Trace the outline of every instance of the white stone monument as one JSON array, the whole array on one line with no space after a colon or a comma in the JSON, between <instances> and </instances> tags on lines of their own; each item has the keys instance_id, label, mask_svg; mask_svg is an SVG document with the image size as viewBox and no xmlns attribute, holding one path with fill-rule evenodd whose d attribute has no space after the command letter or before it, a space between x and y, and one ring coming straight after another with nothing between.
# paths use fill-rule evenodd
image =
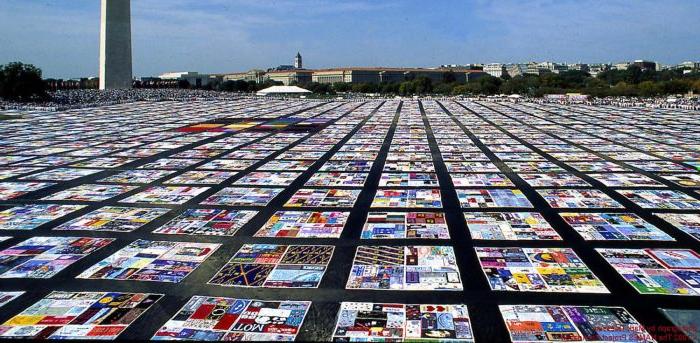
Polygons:
<instances>
[{"instance_id":1,"label":"white stone monument","mask_svg":"<svg viewBox=\"0 0 700 343\"><path fill-rule=\"evenodd\" d=\"M132 62L131 39L130 0L101 0L100 56L100 72L99 76L100 80L99 88L103 90L106 89L128 89L132 87Z\"/></svg>"}]
</instances>

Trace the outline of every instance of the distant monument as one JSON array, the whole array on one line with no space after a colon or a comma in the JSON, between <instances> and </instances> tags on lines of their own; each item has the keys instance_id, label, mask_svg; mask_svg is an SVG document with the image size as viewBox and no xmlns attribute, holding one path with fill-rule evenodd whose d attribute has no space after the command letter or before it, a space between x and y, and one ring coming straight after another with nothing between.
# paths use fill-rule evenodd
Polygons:
<instances>
[{"instance_id":1,"label":"distant monument","mask_svg":"<svg viewBox=\"0 0 700 343\"><path fill-rule=\"evenodd\" d=\"M100 82L99 87L101 90L108 89L128 89L132 87L132 62L131 39L130 0L101 0L100 56L100 72L99 76Z\"/></svg>"},{"instance_id":2,"label":"distant monument","mask_svg":"<svg viewBox=\"0 0 700 343\"><path fill-rule=\"evenodd\" d=\"M299 52L298 52L296 56L295 55L294 64L294 68L297 69L302 69L302 57Z\"/></svg>"}]
</instances>

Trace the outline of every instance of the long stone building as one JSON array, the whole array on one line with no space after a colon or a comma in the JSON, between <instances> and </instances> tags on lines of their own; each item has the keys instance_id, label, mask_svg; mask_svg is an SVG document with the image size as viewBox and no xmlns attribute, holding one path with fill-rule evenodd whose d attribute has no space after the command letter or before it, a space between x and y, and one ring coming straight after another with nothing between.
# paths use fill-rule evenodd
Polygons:
<instances>
[{"instance_id":1,"label":"long stone building","mask_svg":"<svg viewBox=\"0 0 700 343\"><path fill-rule=\"evenodd\" d=\"M345 67L341 68L319 69L307 69L273 70L265 72L258 70L252 70L248 72L224 74L223 81L233 80L258 81L271 80L281 82L285 85L300 83L315 82L329 84L338 82L347 83L368 83L401 82L425 76L435 82L440 82L450 78L460 82L468 82L487 74L483 70L464 69L442 68L431 69L423 68L393 68L371 67Z\"/></svg>"}]
</instances>

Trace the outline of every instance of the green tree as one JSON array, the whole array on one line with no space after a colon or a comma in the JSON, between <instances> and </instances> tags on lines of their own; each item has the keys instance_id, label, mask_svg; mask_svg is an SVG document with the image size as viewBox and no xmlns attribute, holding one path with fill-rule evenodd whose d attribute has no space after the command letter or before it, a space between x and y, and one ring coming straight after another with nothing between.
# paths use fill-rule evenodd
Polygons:
<instances>
[{"instance_id":1,"label":"green tree","mask_svg":"<svg viewBox=\"0 0 700 343\"><path fill-rule=\"evenodd\" d=\"M700 79L696 80L695 80L692 85L692 90L696 93L700 93Z\"/></svg>"},{"instance_id":2,"label":"green tree","mask_svg":"<svg viewBox=\"0 0 700 343\"><path fill-rule=\"evenodd\" d=\"M335 94L335 92L331 85L329 84L320 83L316 82L311 82L301 85L304 88L316 94Z\"/></svg>"},{"instance_id":3,"label":"green tree","mask_svg":"<svg viewBox=\"0 0 700 343\"><path fill-rule=\"evenodd\" d=\"M404 82L362 83L336 83L331 86L313 83L301 85L318 94L332 94L336 92L352 91L359 93L373 93L411 95L435 93L440 94L474 94L491 95L500 93L529 95L537 97L547 94L561 94L571 92L581 92L595 97L616 96L653 96L684 93L690 91L700 92L700 72L684 73L677 70L654 71L650 70L642 70L635 66L630 66L629 70L612 70L601 73L595 78L586 72L573 70L559 73L545 73L541 75L527 74L511 77L500 77L484 76L466 83L450 82L449 72L444 75L442 81L435 83L429 78L412 74ZM255 86L263 88L269 84ZM249 87L249 91L254 91L254 87Z\"/></svg>"},{"instance_id":4,"label":"green tree","mask_svg":"<svg viewBox=\"0 0 700 343\"><path fill-rule=\"evenodd\" d=\"M610 90L610 94L608 95L619 96L635 96L639 93L636 87L625 82L620 82L613 86Z\"/></svg>"},{"instance_id":5,"label":"green tree","mask_svg":"<svg viewBox=\"0 0 700 343\"><path fill-rule=\"evenodd\" d=\"M668 95L671 94L682 94L688 92L691 88L691 83L681 80L669 80L671 81L661 82L660 87L663 93Z\"/></svg>"},{"instance_id":6,"label":"green tree","mask_svg":"<svg viewBox=\"0 0 700 343\"><path fill-rule=\"evenodd\" d=\"M318 91L319 92L322 94L327 94L332 95L336 94L336 93L331 84L323 83L325 84L319 84Z\"/></svg>"},{"instance_id":7,"label":"green tree","mask_svg":"<svg viewBox=\"0 0 700 343\"><path fill-rule=\"evenodd\" d=\"M455 86L452 91L453 96L454 95L471 95L480 93L480 86L476 83L466 83L468 84L463 84Z\"/></svg>"},{"instance_id":8,"label":"green tree","mask_svg":"<svg viewBox=\"0 0 700 343\"><path fill-rule=\"evenodd\" d=\"M537 76L529 75L519 75L503 82L500 87L500 92L506 94L521 94L523 95L531 93L531 89L539 86L539 79Z\"/></svg>"},{"instance_id":9,"label":"green tree","mask_svg":"<svg viewBox=\"0 0 700 343\"><path fill-rule=\"evenodd\" d=\"M383 94L399 94L399 90L400 84L395 82L387 82L380 84L380 92Z\"/></svg>"},{"instance_id":10,"label":"green tree","mask_svg":"<svg viewBox=\"0 0 700 343\"><path fill-rule=\"evenodd\" d=\"M181 79L183 80L178 80L178 88L183 89L189 89L190 87L191 86L189 81L187 80Z\"/></svg>"},{"instance_id":11,"label":"green tree","mask_svg":"<svg viewBox=\"0 0 700 343\"><path fill-rule=\"evenodd\" d=\"M502 81L502 79L488 75L475 80L479 87L479 93L482 94L489 95L498 94Z\"/></svg>"},{"instance_id":12,"label":"green tree","mask_svg":"<svg viewBox=\"0 0 700 343\"><path fill-rule=\"evenodd\" d=\"M559 74L561 82L560 87L568 89L580 89L585 87L586 80L590 79L590 74L584 71L574 70L563 72Z\"/></svg>"},{"instance_id":13,"label":"green tree","mask_svg":"<svg viewBox=\"0 0 700 343\"><path fill-rule=\"evenodd\" d=\"M512 78L509 73L508 73L505 69L500 77L502 80L506 81L512 79Z\"/></svg>"},{"instance_id":14,"label":"green tree","mask_svg":"<svg viewBox=\"0 0 700 343\"><path fill-rule=\"evenodd\" d=\"M604 80L597 78L591 78L586 79L583 92L592 96L597 97L603 97L608 95L610 91L610 87Z\"/></svg>"},{"instance_id":15,"label":"green tree","mask_svg":"<svg viewBox=\"0 0 700 343\"><path fill-rule=\"evenodd\" d=\"M443 83L452 83L457 81L456 75L451 69L443 74L443 80L442 78Z\"/></svg>"},{"instance_id":16,"label":"green tree","mask_svg":"<svg viewBox=\"0 0 700 343\"><path fill-rule=\"evenodd\" d=\"M30 64L24 64L20 62L13 62L6 65L0 65L0 97L11 100L17 100L26 101L38 98L47 98L46 83L42 80L42 73L40 69Z\"/></svg>"},{"instance_id":17,"label":"green tree","mask_svg":"<svg viewBox=\"0 0 700 343\"><path fill-rule=\"evenodd\" d=\"M597 77L598 78L604 81L609 85L615 85L621 82L625 81L626 75L626 71L620 70L607 70L598 74Z\"/></svg>"},{"instance_id":18,"label":"green tree","mask_svg":"<svg viewBox=\"0 0 700 343\"><path fill-rule=\"evenodd\" d=\"M434 93L447 95L451 94L454 88L459 83L453 82L449 83L440 83L436 85L432 88Z\"/></svg>"},{"instance_id":19,"label":"green tree","mask_svg":"<svg viewBox=\"0 0 700 343\"><path fill-rule=\"evenodd\" d=\"M334 82L332 86L335 91L338 92L346 92L350 90L351 88L350 84L343 82Z\"/></svg>"},{"instance_id":20,"label":"green tree","mask_svg":"<svg viewBox=\"0 0 700 343\"><path fill-rule=\"evenodd\" d=\"M255 90L255 86L250 84L250 83L243 80L237 80L233 81L229 80L221 84L218 89L222 91L233 92L249 92Z\"/></svg>"},{"instance_id":21,"label":"green tree","mask_svg":"<svg viewBox=\"0 0 700 343\"><path fill-rule=\"evenodd\" d=\"M415 90L414 86L412 81L405 81L400 84L398 91L399 94L404 95L409 95L414 94Z\"/></svg>"},{"instance_id":22,"label":"green tree","mask_svg":"<svg viewBox=\"0 0 700 343\"><path fill-rule=\"evenodd\" d=\"M653 81L643 81L638 85L640 95L648 97L657 95L659 91L658 87L656 85Z\"/></svg>"},{"instance_id":23,"label":"green tree","mask_svg":"<svg viewBox=\"0 0 700 343\"><path fill-rule=\"evenodd\" d=\"M637 84L641 82L643 73L640 67L636 65L630 65L625 71L625 81L628 83L633 84Z\"/></svg>"},{"instance_id":24,"label":"green tree","mask_svg":"<svg viewBox=\"0 0 700 343\"><path fill-rule=\"evenodd\" d=\"M584 85L585 88L607 88L608 84L604 81L600 79L596 78L589 78L585 80Z\"/></svg>"},{"instance_id":25,"label":"green tree","mask_svg":"<svg viewBox=\"0 0 700 343\"><path fill-rule=\"evenodd\" d=\"M414 80L412 81L414 90L413 93L422 94L424 94L432 92L433 88L431 79L423 76L422 77L418 77Z\"/></svg>"},{"instance_id":26,"label":"green tree","mask_svg":"<svg viewBox=\"0 0 700 343\"><path fill-rule=\"evenodd\" d=\"M379 91L379 87L377 84L371 83L356 83L351 85L351 90L356 93L375 93Z\"/></svg>"},{"instance_id":27,"label":"green tree","mask_svg":"<svg viewBox=\"0 0 700 343\"><path fill-rule=\"evenodd\" d=\"M563 80L559 74L551 73L545 73L541 75L540 76L540 81L541 87L554 88L561 88L563 84Z\"/></svg>"}]
</instances>

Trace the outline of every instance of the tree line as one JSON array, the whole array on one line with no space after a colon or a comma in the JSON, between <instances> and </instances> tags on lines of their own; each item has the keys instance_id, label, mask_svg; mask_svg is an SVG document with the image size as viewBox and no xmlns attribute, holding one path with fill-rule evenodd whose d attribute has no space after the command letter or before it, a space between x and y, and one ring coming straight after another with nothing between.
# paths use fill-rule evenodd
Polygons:
<instances>
[{"instance_id":1,"label":"tree line","mask_svg":"<svg viewBox=\"0 0 700 343\"><path fill-rule=\"evenodd\" d=\"M20 101L42 100L47 98L46 84L42 78L42 73L40 69L30 64L24 64L20 62L14 62L4 65L0 65L0 97L7 100Z\"/></svg>"},{"instance_id":2,"label":"tree line","mask_svg":"<svg viewBox=\"0 0 700 343\"><path fill-rule=\"evenodd\" d=\"M539 75L524 75L511 78L507 76L499 80L485 81L486 87L481 89L482 94L492 94L497 85L498 93L509 94L520 94L538 97L547 94L582 93L596 97L615 96L640 96L647 97L686 93L690 91L700 94L700 71L695 71L684 74L682 70L666 70L662 71L644 70L637 66L632 65L625 70L610 70L602 72L594 77L583 71L568 71L557 74L553 73L547 73Z\"/></svg>"},{"instance_id":3,"label":"tree line","mask_svg":"<svg viewBox=\"0 0 700 343\"><path fill-rule=\"evenodd\" d=\"M537 97L547 94L582 93L596 97L615 96L642 96L647 97L686 93L690 91L700 94L700 70L692 70L685 73L681 70L667 70L661 71L645 70L633 65L624 70L609 70L600 73L595 77L584 71L568 71L559 73L527 74L511 77L506 74L499 78L488 75L466 82L457 82L453 74L448 71L438 83L426 77L419 77L401 82L381 83L337 83L329 84L309 82L298 85L320 95L334 95L338 93L373 93L385 95L400 95L404 96L433 94L446 95L475 95L518 94ZM0 66L0 97L10 100L19 101L43 100L47 98L47 80L43 80L41 70L33 65L15 62ZM228 92L237 92L252 93L271 86L283 84L281 82L269 80L261 82L237 80L211 83L199 88ZM137 88L194 88L185 80L174 80L169 82L149 84L137 82L133 85Z\"/></svg>"},{"instance_id":4,"label":"tree line","mask_svg":"<svg viewBox=\"0 0 700 343\"><path fill-rule=\"evenodd\" d=\"M441 81L436 82L424 76L402 82L380 83L347 83L339 82L331 84L312 82L293 84L307 89L317 94L334 95L338 93L354 93L410 96L431 94L448 95L478 95L517 94L538 97L548 94L583 93L596 97L617 96L640 96L647 97L686 93L690 91L700 94L700 71L696 70L684 74L682 70L667 70L661 71L645 70L633 65L626 70L611 70L600 73L595 77L584 71L569 71L558 73L527 74L511 77L506 74L500 78L487 75L468 82L458 82L447 72ZM214 88L225 91L252 92L268 86L242 81L227 81Z\"/></svg>"},{"instance_id":5,"label":"tree line","mask_svg":"<svg viewBox=\"0 0 700 343\"><path fill-rule=\"evenodd\" d=\"M418 77L413 80L394 83L347 83L321 84L313 82L299 85L315 93L326 94L333 94L341 92L364 93L377 93L385 95L424 95L429 94L452 95L478 95L517 94L538 97L548 94L583 93L596 97L615 96L640 96L647 97L686 93L690 91L700 94L700 70L684 74L681 70L670 70L660 71L642 70L636 66L631 66L626 70L612 70L603 72L594 77L584 71L568 71L559 73L527 74L511 77L507 74L500 78L487 75L468 82L450 81L448 77L437 83L426 77Z\"/></svg>"}]
</instances>

